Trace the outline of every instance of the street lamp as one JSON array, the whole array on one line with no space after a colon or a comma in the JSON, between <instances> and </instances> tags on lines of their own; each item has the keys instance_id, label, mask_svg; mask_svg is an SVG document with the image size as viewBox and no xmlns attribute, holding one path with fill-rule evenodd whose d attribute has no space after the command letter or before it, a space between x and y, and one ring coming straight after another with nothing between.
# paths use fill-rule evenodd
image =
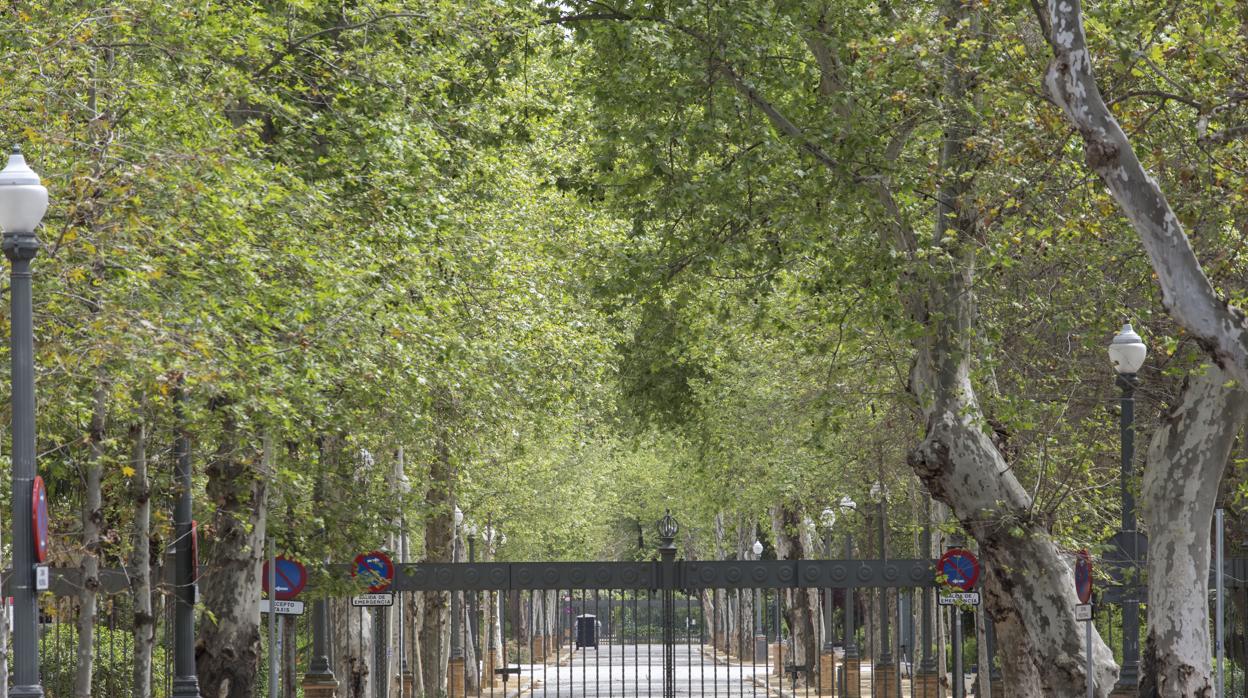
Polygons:
<instances>
[{"instance_id":1,"label":"street lamp","mask_svg":"<svg viewBox=\"0 0 1248 698\"><path fill-rule=\"evenodd\" d=\"M845 588L844 647L844 660L858 660L860 656L856 641L855 596L853 587ZM848 496L842 496L838 504L838 508L842 513L857 511L857 503ZM847 529L845 540L845 560L853 559L853 544L852 531Z\"/></svg>"},{"instance_id":2,"label":"street lamp","mask_svg":"<svg viewBox=\"0 0 1248 698\"><path fill-rule=\"evenodd\" d=\"M834 604L832 587L828 587L824 591L825 600L824 613L824 636L823 651L829 653L835 652L833 640L834 630L833 624ZM831 507L826 507L821 514L821 523L826 533L825 540L826 555L829 560L833 557L833 530L837 517L836 510Z\"/></svg>"},{"instance_id":3,"label":"street lamp","mask_svg":"<svg viewBox=\"0 0 1248 698\"><path fill-rule=\"evenodd\" d=\"M763 600L761 590L755 587L754 591L755 621L754 626L755 630L754 637L753 659L756 664L760 657L766 657L767 648L766 643L766 636L763 630L763 620L762 615ZM755 561L761 559L764 547L760 540L756 539L750 548Z\"/></svg>"},{"instance_id":4,"label":"street lamp","mask_svg":"<svg viewBox=\"0 0 1248 698\"><path fill-rule=\"evenodd\" d=\"M1133 476L1134 444L1134 393L1139 381L1137 374L1147 355L1147 347L1129 323L1125 323L1108 348L1108 353L1117 375L1116 381L1122 392L1120 402L1120 439L1121 451L1120 484L1122 513L1121 530L1117 537L1120 549L1131 562L1134 573L1131 580L1132 586L1138 582L1139 538L1136 533L1135 501L1130 487ZM1138 685L1139 645L1139 603L1134 591L1128 589L1123 601L1123 660L1117 686L1130 689Z\"/></svg>"},{"instance_id":5,"label":"street lamp","mask_svg":"<svg viewBox=\"0 0 1248 698\"><path fill-rule=\"evenodd\" d=\"M462 643L462 638L460 637L461 627L459 596L457 592L451 591L451 642L450 659L464 659ZM458 562L458 541L459 529L464 519L463 512L457 504L453 510L452 549L452 563Z\"/></svg>"},{"instance_id":6,"label":"street lamp","mask_svg":"<svg viewBox=\"0 0 1248 698\"><path fill-rule=\"evenodd\" d=\"M890 615L888 611L888 599L887 586L880 589L881 608L880 617L880 633L881 647L878 662L878 670L891 670L893 663L889 633ZM880 558L882 562L886 562L888 557L886 532L887 528L887 503L888 493L887 488L878 479L870 489L870 495L877 503L879 515L879 534Z\"/></svg>"},{"instance_id":7,"label":"street lamp","mask_svg":"<svg viewBox=\"0 0 1248 698\"><path fill-rule=\"evenodd\" d=\"M40 681L38 661L37 595L35 589L35 543L32 527L33 500L32 489L36 474L32 280L30 266L40 247L35 231L47 210L48 194L38 175L27 166L19 148L15 147L0 175L0 227L3 231L2 249L12 263L10 293L11 308L12 460L12 503L14 627L13 638L14 685L8 694L14 697L40 697L45 695Z\"/></svg>"}]
</instances>

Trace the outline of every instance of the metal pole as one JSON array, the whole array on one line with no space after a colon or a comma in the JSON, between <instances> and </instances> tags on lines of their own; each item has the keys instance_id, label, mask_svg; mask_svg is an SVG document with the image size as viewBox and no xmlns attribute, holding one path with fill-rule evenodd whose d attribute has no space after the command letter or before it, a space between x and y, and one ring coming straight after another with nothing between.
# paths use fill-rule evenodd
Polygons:
<instances>
[{"instance_id":1,"label":"metal pole","mask_svg":"<svg viewBox=\"0 0 1248 698\"><path fill-rule=\"evenodd\" d=\"M1087 698L1094 698L1094 680L1092 650L1092 621L1088 619L1085 623L1086 678Z\"/></svg>"},{"instance_id":2,"label":"metal pole","mask_svg":"<svg viewBox=\"0 0 1248 698\"><path fill-rule=\"evenodd\" d=\"M457 591L451 589L451 638L450 659L464 659L461 634L462 612ZM452 562L458 562L458 527L452 519Z\"/></svg>"},{"instance_id":3,"label":"metal pole","mask_svg":"<svg viewBox=\"0 0 1248 698\"><path fill-rule=\"evenodd\" d=\"M962 616L961 609L954 604L950 608L953 618L953 698L965 698L964 676L962 662Z\"/></svg>"},{"instance_id":4,"label":"metal pole","mask_svg":"<svg viewBox=\"0 0 1248 698\"><path fill-rule=\"evenodd\" d=\"M845 594L845 659L859 659L859 651L856 642L856 628L855 609L854 586L846 587ZM845 558L850 561L853 557L853 541L852 534L847 534L845 542Z\"/></svg>"},{"instance_id":5,"label":"metal pole","mask_svg":"<svg viewBox=\"0 0 1248 698\"><path fill-rule=\"evenodd\" d=\"M33 311L31 262L38 252L40 244L33 232L21 234L4 232L2 249L12 263L10 293L11 308L12 492L12 540L13 574L11 582L14 600L13 648L14 681L8 696L27 698L44 696L39 674L37 594L35 590L34 533L32 529L32 490L36 469L36 447L33 342Z\"/></svg>"},{"instance_id":6,"label":"metal pole","mask_svg":"<svg viewBox=\"0 0 1248 698\"><path fill-rule=\"evenodd\" d=\"M479 661L481 661L479 636L480 632L476 603L476 593L469 594L468 605L468 612L469 624L468 635L471 645L474 649L474 656ZM475 534L471 534L467 537L468 545L468 559L469 563L476 563L476 538Z\"/></svg>"},{"instance_id":7,"label":"metal pole","mask_svg":"<svg viewBox=\"0 0 1248 698\"><path fill-rule=\"evenodd\" d=\"M335 677L328 656L328 636L329 616L328 601L323 596L313 601L311 614L312 636L312 651L305 677L305 683L309 681L336 686ZM323 467L320 468L314 490L313 499L318 505L324 500L324 478ZM326 531L323 526L317 529L318 538L324 539ZM323 562L327 565L330 559L326 558Z\"/></svg>"},{"instance_id":8,"label":"metal pole","mask_svg":"<svg viewBox=\"0 0 1248 698\"><path fill-rule=\"evenodd\" d=\"M881 626L880 630L881 650L879 661L880 668L890 668L893 664L893 657L891 649L889 628L890 624L890 615L888 611L888 587L880 587L880 598L882 607L880 612ZM879 536L881 561L886 562L888 557L887 544L887 504L886 499L882 498L879 504Z\"/></svg>"},{"instance_id":9,"label":"metal pole","mask_svg":"<svg viewBox=\"0 0 1248 698\"><path fill-rule=\"evenodd\" d=\"M194 653L195 633L194 602L195 596L194 563L192 545L192 484L191 441L184 411L185 393L180 381L174 400L174 412L178 433L175 445L176 479L178 494L174 515L175 525L175 673L172 690L172 698L200 698Z\"/></svg>"},{"instance_id":10,"label":"metal pole","mask_svg":"<svg viewBox=\"0 0 1248 698\"><path fill-rule=\"evenodd\" d=\"M269 619L269 674L270 698L278 698L278 655L276 626L277 616L275 604L276 598L276 569L277 565L274 539L269 537L269 577L268 581L270 608Z\"/></svg>"},{"instance_id":11,"label":"metal pole","mask_svg":"<svg viewBox=\"0 0 1248 698\"><path fill-rule=\"evenodd\" d=\"M1217 661L1217 675L1216 694L1217 698L1225 698L1225 686L1224 663L1225 655L1224 630L1224 534L1223 523L1224 511L1221 507L1215 510L1216 542L1216 620L1215 624Z\"/></svg>"},{"instance_id":12,"label":"metal pole","mask_svg":"<svg viewBox=\"0 0 1248 698\"><path fill-rule=\"evenodd\" d=\"M937 668L933 648L933 633L932 590L922 587L918 590L921 595L921 629L922 657L918 673L927 674L936 673ZM931 554L931 528L930 497L925 502L925 522L922 534L922 552L920 557L927 559Z\"/></svg>"},{"instance_id":13,"label":"metal pole","mask_svg":"<svg viewBox=\"0 0 1248 698\"><path fill-rule=\"evenodd\" d=\"M830 653L834 652L834 599L832 587L829 587L824 589L825 603L825 616L824 631L825 639L823 647L824 651ZM834 552L834 542L830 531L827 537L825 546L827 558L832 559Z\"/></svg>"},{"instance_id":14,"label":"metal pole","mask_svg":"<svg viewBox=\"0 0 1248 698\"><path fill-rule=\"evenodd\" d=\"M1121 471L1120 483L1122 510L1122 530L1133 534L1136 529L1135 499L1132 492L1134 451L1134 394L1138 379L1136 374L1119 374L1117 381L1122 390L1120 422L1121 440ZM1139 550L1130 550L1132 574L1122 605L1123 609L1122 643L1123 661L1117 686L1130 689L1138 685L1139 645L1139 603L1138 596L1139 572L1138 568ZM1133 541L1137 538L1132 534L1129 539Z\"/></svg>"}]
</instances>

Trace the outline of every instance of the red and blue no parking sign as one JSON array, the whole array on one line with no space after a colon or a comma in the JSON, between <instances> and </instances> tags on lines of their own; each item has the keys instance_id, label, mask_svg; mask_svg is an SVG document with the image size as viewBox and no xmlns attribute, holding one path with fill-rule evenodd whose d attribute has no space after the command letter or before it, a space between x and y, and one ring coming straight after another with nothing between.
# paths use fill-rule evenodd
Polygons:
<instances>
[{"instance_id":1,"label":"red and blue no parking sign","mask_svg":"<svg viewBox=\"0 0 1248 698\"><path fill-rule=\"evenodd\" d=\"M1092 596L1092 564L1087 550L1082 550L1076 553L1075 578L1075 585L1080 604L1089 604Z\"/></svg>"},{"instance_id":2,"label":"red and blue no parking sign","mask_svg":"<svg viewBox=\"0 0 1248 698\"><path fill-rule=\"evenodd\" d=\"M951 548L944 553L937 563L937 570L943 574L948 585L967 591L973 589L980 575L980 566L976 557L971 551L960 548Z\"/></svg>"},{"instance_id":3,"label":"red and blue no parking sign","mask_svg":"<svg viewBox=\"0 0 1248 698\"><path fill-rule=\"evenodd\" d=\"M32 530L35 556L37 562L42 563L46 561L48 555L49 521L46 488L44 482L40 476L35 476L32 485Z\"/></svg>"},{"instance_id":4,"label":"red and blue no parking sign","mask_svg":"<svg viewBox=\"0 0 1248 698\"><path fill-rule=\"evenodd\" d=\"M275 572L276 591L272 594L275 599L284 601L293 600L305 587L308 579L306 569L301 563L284 557L277 557ZM265 592L269 592L270 560L264 563L262 584Z\"/></svg>"},{"instance_id":5,"label":"red and blue no parking sign","mask_svg":"<svg viewBox=\"0 0 1248 698\"><path fill-rule=\"evenodd\" d=\"M380 593L389 587L394 577L394 566L391 560L386 554L379 551L374 551L357 555L354 561L356 566L352 576L363 576L370 585L367 590L372 593Z\"/></svg>"}]
</instances>

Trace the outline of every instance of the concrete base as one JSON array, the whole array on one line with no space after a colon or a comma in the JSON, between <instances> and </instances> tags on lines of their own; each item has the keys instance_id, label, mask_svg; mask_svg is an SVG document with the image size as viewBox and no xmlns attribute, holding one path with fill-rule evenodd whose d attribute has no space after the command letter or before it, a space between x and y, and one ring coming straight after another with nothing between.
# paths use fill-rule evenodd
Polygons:
<instances>
[{"instance_id":1,"label":"concrete base","mask_svg":"<svg viewBox=\"0 0 1248 698\"><path fill-rule=\"evenodd\" d=\"M859 659L846 659L844 662L843 672L845 676L845 682L846 690L844 694L845 698L862 698L863 694L861 684L861 668Z\"/></svg>"},{"instance_id":2,"label":"concrete base","mask_svg":"<svg viewBox=\"0 0 1248 698\"><path fill-rule=\"evenodd\" d=\"M336 679L331 676L326 677L322 676L305 676L301 685L303 692L304 698L337 698L337 691L339 683Z\"/></svg>"},{"instance_id":3,"label":"concrete base","mask_svg":"<svg viewBox=\"0 0 1248 698\"><path fill-rule=\"evenodd\" d=\"M936 672L930 673L919 673L915 675L913 682L912 698L940 698L940 677ZM1004 693L997 694L995 687L993 694L994 698L1002 698Z\"/></svg>"},{"instance_id":4,"label":"concrete base","mask_svg":"<svg viewBox=\"0 0 1248 698\"><path fill-rule=\"evenodd\" d=\"M765 636L761 635L754 636L752 660L754 664L761 664L766 661L767 651L767 642Z\"/></svg>"},{"instance_id":5,"label":"concrete base","mask_svg":"<svg viewBox=\"0 0 1248 698\"><path fill-rule=\"evenodd\" d=\"M836 665L834 652L825 650L821 652L819 660L818 685L817 688L819 695L830 696L835 695L835 673Z\"/></svg>"},{"instance_id":6,"label":"concrete base","mask_svg":"<svg viewBox=\"0 0 1248 698\"><path fill-rule=\"evenodd\" d=\"M463 657L448 659L448 694L449 698L465 698L465 661Z\"/></svg>"},{"instance_id":7,"label":"concrete base","mask_svg":"<svg viewBox=\"0 0 1248 698\"><path fill-rule=\"evenodd\" d=\"M1005 697L1003 679L999 678L994 678L989 681L991 693L994 698L1001 698Z\"/></svg>"},{"instance_id":8,"label":"concrete base","mask_svg":"<svg viewBox=\"0 0 1248 698\"><path fill-rule=\"evenodd\" d=\"M402 694L405 696L415 696L415 679L414 674L409 671L402 674L401 678Z\"/></svg>"},{"instance_id":9,"label":"concrete base","mask_svg":"<svg viewBox=\"0 0 1248 698\"><path fill-rule=\"evenodd\" d=\"M771 671L772 675L780 676L784 676L783 653L783 645L779 643L772 643L769 647Z\"/></svg>"}]
</instances>

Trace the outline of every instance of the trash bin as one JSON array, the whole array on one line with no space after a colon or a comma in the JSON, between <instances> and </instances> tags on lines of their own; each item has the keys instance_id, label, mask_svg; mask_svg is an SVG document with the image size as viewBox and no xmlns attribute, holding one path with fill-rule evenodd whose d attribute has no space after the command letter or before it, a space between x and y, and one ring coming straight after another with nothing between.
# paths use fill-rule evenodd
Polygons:
<instances>
[{"instance_id":1,"label":"trash bin","mask_svg":"<svg viewBox=\"0 0 1248 698\"><path fill-rule=\"evenodd\" d=\"M577 616L576 621L576 648L591 647L598 648L598 635L597 631L598 623L596 616L587 614Z\"/></svg>"}]
</instances>

